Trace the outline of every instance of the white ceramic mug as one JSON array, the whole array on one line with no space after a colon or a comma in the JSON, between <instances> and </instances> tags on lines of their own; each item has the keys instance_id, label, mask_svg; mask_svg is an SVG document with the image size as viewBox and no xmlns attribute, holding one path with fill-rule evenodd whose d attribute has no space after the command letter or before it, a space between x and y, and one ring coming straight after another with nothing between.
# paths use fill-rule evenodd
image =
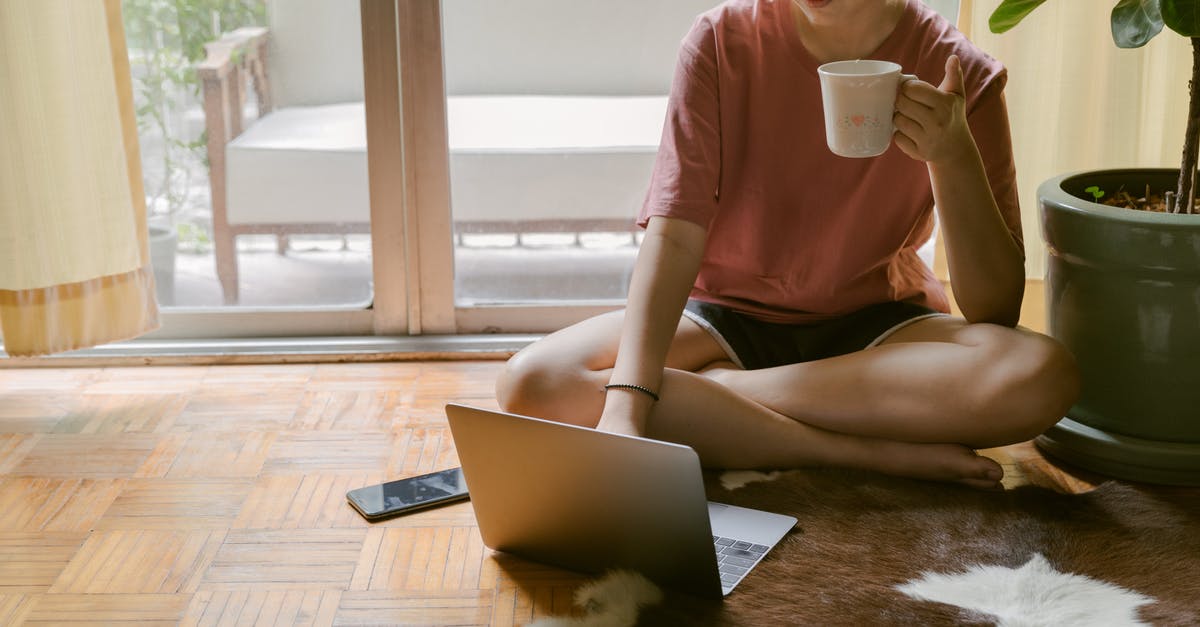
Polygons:
<instances>
[{"instance_id":1,"label":"white ceramic mug","mask_svg":"<svg viewBox=\"0 0 1200 627\"><path fill-rule=\"evenodd\" d=\"M831 151L840 156L860 158L880 155L889 147L894 132L893 119L899 84L916 76L901 73L901 66L893 62L876 60L850 60L827 63L818 68L821 85L827 143Z\"/></svg>"}]
</instances>

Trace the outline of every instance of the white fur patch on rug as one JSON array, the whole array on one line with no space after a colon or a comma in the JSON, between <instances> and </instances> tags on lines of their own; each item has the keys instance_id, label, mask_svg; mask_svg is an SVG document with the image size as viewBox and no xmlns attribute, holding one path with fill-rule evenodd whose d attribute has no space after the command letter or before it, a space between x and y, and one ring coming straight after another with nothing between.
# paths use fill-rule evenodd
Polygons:
<instances>
[{"instance_id":1,"label":"white fur patch on rug","mask_svg":"<svg viewBox=\"0 0 1200 627\"><path fill-rule=\"evenodd\" d=\"M642 607L660 603L663 598L662 590L639 573L625 570L616 570L608 573L601 578L590 582L577 589L574 594L575 605L585 610L586 614L581 617L554 617L539 619L526 627L631 627L635 625Z\"/></svg>"},{"instance_id":2,"label":"white fur patch on rug","mask_svg":"<svg viewBox=\"0 0 1200 627\"><path fill-rule=\"evenodd\" d=\"M1152 598L1124 588L1085 576L1057 571L1041 554L1035 553L1025 565L1015 569L999 566L978 566L957 574L924 573L922 578L897 586L898 590L914 598L947 604L996 616L999 626L1089 626L1093 625L1122 626L1148 625L1137 618L1137 607L1155 602Z\"/></svg>"},{"instance_id":3,"label":"white fur patch on rug","mask_svg":"<svg viewBox=\"0 0 1200 627\"><path fill-rule=\"evenodd\" d=\"M1107 482L1084 494L1066 494L1031 485L995 492L837 469L774 472L705 472L707 497L712 501L796 516L799 524L765 556L734 592L721 600L703 599L664 587L661 602L636 609L609 608L609 621L578 607L562 622L541 625L594 625L627 624L721 627L793 625L1080 625L1147 624L1169 626L1200 625L1200 489Z\"/></svg>"}]
</instances>

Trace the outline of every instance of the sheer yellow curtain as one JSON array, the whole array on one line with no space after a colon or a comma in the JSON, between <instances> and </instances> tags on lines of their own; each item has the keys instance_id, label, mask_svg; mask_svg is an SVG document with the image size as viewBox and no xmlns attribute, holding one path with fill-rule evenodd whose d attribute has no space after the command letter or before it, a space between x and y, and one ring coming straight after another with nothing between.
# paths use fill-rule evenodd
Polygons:
<instances>
[{"instance_id":1,"label":"sheer yellow curtain","mask_svg":"<svg viewBox=\"0 0 1200 627\"><path fill-rule=\"evenodd\" d=\"M1119 50L1112 41L1108 19L1116 0L1059 0L1041 5L1009 32L997 36L989 31L986 21L1001 0L963 0L959 26L978 46L1005 64L1010 71L1006 95L1010 116L1027 248L1027 276L1043 277L1045 252L1037 212L1036 186L1054 175L1090 169L1180 166L1187 109L1187 88L1191 67L1190 42L1167 28L1142 49Z\"/></svg>"},{"instance_id":2,"label":"sheer yellow curtain","mask_svg":"<svg viewBox=\"0 0 1200 627\"><path fill-rule=\"evenodd\" d=\"M158 316L148 250L145 210L129 67L118 0L0 0L0 323L5 351L11 356L43 355L129 338L158 327Z\"/></svg>"}]
</instances>

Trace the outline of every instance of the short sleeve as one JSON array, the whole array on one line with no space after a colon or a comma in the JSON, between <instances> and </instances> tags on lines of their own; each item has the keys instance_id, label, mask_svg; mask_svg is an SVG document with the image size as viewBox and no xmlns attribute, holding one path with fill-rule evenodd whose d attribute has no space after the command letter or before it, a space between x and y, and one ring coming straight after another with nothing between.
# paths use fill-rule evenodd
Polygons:
<instances>
[{"instance_id":1,"label":"short sleeve","mask_svg":"<svg viewBox=\"0 0 1200 627\"><path fill-rule=\"evenodd\" d=\"M668 102L662 135L645 200L637 222L644 227L651 216L663 216L685 219L707 228L716 212L720 175L720 106L717 54L717 38L711 23L702 16L695 24L681 44Z\"/></svg>"}]
</instances>

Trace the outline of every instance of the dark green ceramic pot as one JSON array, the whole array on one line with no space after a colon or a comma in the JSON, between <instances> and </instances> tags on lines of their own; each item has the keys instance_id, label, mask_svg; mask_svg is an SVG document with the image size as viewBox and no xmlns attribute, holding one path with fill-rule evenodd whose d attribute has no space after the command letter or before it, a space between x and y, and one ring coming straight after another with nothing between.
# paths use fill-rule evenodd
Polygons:
<instances>
[{"instance_id":1,"label":"dark green ceramic pot","mask_svg":"<svg viewBox=\"0 0 1200 627\"><path fill-rule=\"evenodd\" d=\"M1200 215L1161 214L1115 208L1091 202L1085 188L1095 185L1111 195L1123 188L1140 197L1148 184L1152 190L1174 190L1178 169L1090 171L1051 179L1038 188L1042 223L1048 250L1047 287L1048 333L1065 344L1078 360L1083 379L1082 396L1065 418L1036 441L1046 452L1089 469L1128 480L1200 486Z\"/></svg>"}]
</instances>

